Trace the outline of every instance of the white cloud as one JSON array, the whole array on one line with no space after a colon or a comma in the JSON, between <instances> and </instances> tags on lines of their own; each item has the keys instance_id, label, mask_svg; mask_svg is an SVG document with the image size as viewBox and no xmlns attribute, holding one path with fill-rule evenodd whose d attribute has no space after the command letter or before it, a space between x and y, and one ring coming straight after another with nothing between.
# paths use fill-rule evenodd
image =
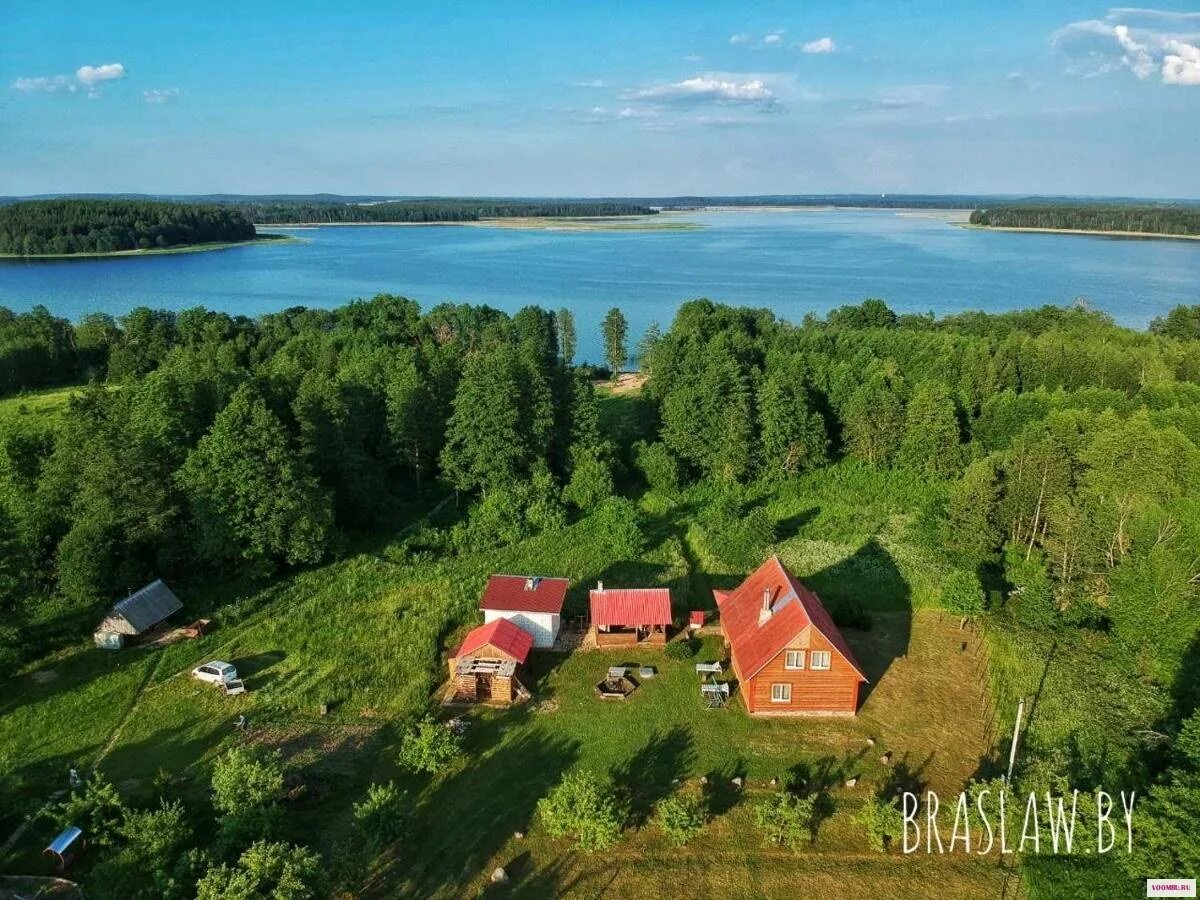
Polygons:
<instances>
[{"instance_id":1,"label":"white cloud","mask_svg":"<svg viewBox=\"0 0 1200 900\"><path fill-rule=\"evenodd\" d=\"M582 88L603 88L607 86L607 82L602 79L585 79L572 82L572 86Z\"/></svg>"},{"instance_id":2,"label":"white cloud","mask_svg":"<svg viewBox=\"0 0 1200 900\"><path fill-rule=\"evenodd\" d=\"M763 37L763 44L766 46L777 46L782 45L785 32L784 30L774 30Z\"/></svg>"},{"instance_id":3,"label":"white cloud","mask_svg":"<svg viewBox=\"0 0 1200 900\"><path fill-rule=\"evenodd\" d=\"M761 77L738 76L724 76L713 74L704 74L677 82L646 87L635 91L629 98L664 103L697 104L711 103L751 105L764 109L775 109L778 104L777 98Z\"/></svg>"},{"instance_id":4,"label":"white cloud","mask_svg":"<svg viewBox=\"0 0 1200 900\"><path fill-rule=\"evenodd\" d=\"M72 92L76 90L76 84L67 76L60 75L48 77L19 77L12 84L13 89L27 93L51 93L63 91Z\"/></svg>"},{"instance_id":5,"label":"white cloud","mask_svg":"<svg viewBox=\"0 0 1200 900\"><path fill-rule=\"evenodd\" d=\"M1164 46L1168 52L1164 57L1162 67L1162 76L1164 83L1176 85L1200 85L1200 47L1177 40L1168 40Z\"/></svg>"},{"instance_id":6,"label":"white cloud","mask_svg":"<svg viewBox=\"0 0 1200 900\"><path fill-rule=\"evenodd\" d=\"M1069 23L1051 36L1051 45L1067 57L1069 73L1089 78L1125 68L1140 80L1147 80L1157 74L1165 85L1200 85L1197 56L1200 39L1200 13L1178 12L1142 8L1120 7L1110 9L1103 19L1092 19Z\"/></svg>"},{"instance_id":7,"label":"white cloud","mask_svg":"<svg viewBox=\"0 0 1200 900\"><path fill-rule=\"evenodd\" d=\"M684 60L690 62L696 62L701 61L702 57L697 54L689 54L683 57Z\"/></svg>"},{"instance_id":8,"label":"white cloud","mask_svg":"<svg viewBox=\"0 0 1200 900\"><path fill-rule=\"evenodd\" d=\"M836 44L833 38L826 36L806 42L801 47L802 52L806 54L831 54L837 51Z\"/></svg>"},{"instance_id":9,"label":"white cloud","mask_svg":"<svg viewBox=\"0 0 1200 900\"><path fill-rule=\"evenodd\" d=\"M79 82L88 87L107 81L120 79L124 77L126 73L124 65L120 63L110 63L97 66L84 65L77 70L76 75Z\"/></svg>"},{"instance_id":10,"label":"white cloud","mask_svg":"<svg viewBox=\"0 0 1200 900\"><path fill-rule=\"evenodd\" d=\"M1138 78L1143 80L1153 74L1156 67L1146 45L1140 43L1131 36L1129 27L1125 25L1118 25L1113 28L1113 33L1120 46L1126 51L1122 58L1122 63L1130 69Z\"/></svg>"},{"instance_id":11,"label":"white cloud","mask_svg":"<svg viewBox=\"0 0 1200 900\"><path fill-rule=\"evenodd\" d=\"M747 33L739 33L731 36L728 42L732 45L742 45L750 43L752 39L751 35Z\"/></svg>"},{"instance_id":12,"label":"white cloud","mask_svg":"<svg viewBox=\"0 0 1200 900\"><path fill-rule=\"evenodd\" d=\"M88 97L94 99L99 96L100 86L105 82L123 78L127 71L122 63L110 63L97 66L84 65L77 70L74 77L63 75L31 77L19 77L12 84L13 89L27 93L53 93L62 92L75 93L81 88L85 89Z\"/></svg>"},{"instance_id":13,"label":"white cloud","mask_svg":"<svg viewBox=\"0 0 1200 900\"><path fill-rule=\"evenodd\" d=\"M164 105L178 98L180 92L178 88L168 88L166 89L152 89L144 90L142 94L144 101L149 104L156 105Z\"/></svg>"}]
</instances>

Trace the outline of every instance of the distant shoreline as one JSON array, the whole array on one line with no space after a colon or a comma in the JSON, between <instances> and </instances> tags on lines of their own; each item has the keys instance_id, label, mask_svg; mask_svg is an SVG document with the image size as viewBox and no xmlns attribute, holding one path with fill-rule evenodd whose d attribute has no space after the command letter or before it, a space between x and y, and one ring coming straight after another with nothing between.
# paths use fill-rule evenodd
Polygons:
<instances>
[{"instance_id":1,"label":"distant shoreline","mask_svg":"<svg viewBox=\"0 0 1200 900\"><path fill-rule=\"evenodd\" d=\"M677 222L669 221L672 216L682 214L671 211L653 215L556 217L532 217L522 216L481 218L472 220L416 222L347 222L263 223L261 227L298 230L332 227L479 227L521 230L616 232L696 230L703 227L700 223Z\"/></svg>"},{"instance_id":2,"label":"distant shoreline","mask_svg":"<svg viewBox=\"0 0 1200 900\"><path fill-rule=\"evenodd\" d=\"M226 250L245 246L278 243L294 243L301 239L288 235L262 234L251 240L228 242L212 242L164 248L138 249L117 251L61 254L0 254L0 260L61 261L79 259L136 258L140 257Z\"/></svg>"},{"instance_id":3,"label":"distant shoreline","mask_svg":"<svg viewBox=\"0 0 1200 900\"><path fill-rule=\"evenodd\" d=\"M1152 232L1106 230L1040 228L1034 227L987 226L968 223L954 223L959 227L979 231L1057 234L1122 238L1137 238L1163 240L1200 241L1200 234L1186 235Z\"/></svg>"}]
</instances>

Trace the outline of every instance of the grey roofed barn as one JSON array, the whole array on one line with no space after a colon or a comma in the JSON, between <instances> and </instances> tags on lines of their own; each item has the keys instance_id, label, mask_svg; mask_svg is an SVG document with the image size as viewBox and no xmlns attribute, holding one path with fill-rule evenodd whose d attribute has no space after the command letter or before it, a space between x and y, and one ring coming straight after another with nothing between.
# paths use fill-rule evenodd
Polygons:
<instances>
[{"instance_id":1,"label":"grey roofed barn","mask_svg":"<svg viewBox=\"0 0 1200 900\"><path fill-rule=\"evenodd\" d=\"M98 628L97 632L130 635L140 635L182 608L181 602L162 580L156 580L113 606Z\"/></svg>"}]
</instances>

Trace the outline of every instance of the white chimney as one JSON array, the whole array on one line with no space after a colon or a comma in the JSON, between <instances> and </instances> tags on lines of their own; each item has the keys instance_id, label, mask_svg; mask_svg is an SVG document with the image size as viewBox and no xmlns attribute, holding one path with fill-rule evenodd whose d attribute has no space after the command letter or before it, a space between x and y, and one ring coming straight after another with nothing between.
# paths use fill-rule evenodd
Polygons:
<instances>
[{"instance_id":1,"label":"white chimney","mask_svg":"<svg viewBox=\"0 0 1200 900\"><path fill-rule=\"evenodd\" d=\"M596 588L596 591L601 592L605 591L604 590L603 582L598 580Z\"/></svg>"},{"instance_id":2,"label":"white chimney","mask_svg":"<svg viewBox=\"0 0 1200 900\"><path fill-rule=\"evenodd\" d=\"M761 626L772 617L771 601L771 592L770 588L764 588L758 623Z\"/></svg>"}]
</instances>

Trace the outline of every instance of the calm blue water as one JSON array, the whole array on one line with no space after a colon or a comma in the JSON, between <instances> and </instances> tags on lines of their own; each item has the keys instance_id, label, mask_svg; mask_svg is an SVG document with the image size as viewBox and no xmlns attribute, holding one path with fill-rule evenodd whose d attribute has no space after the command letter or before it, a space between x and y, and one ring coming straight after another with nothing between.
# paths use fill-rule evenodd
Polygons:
<instances>
[{"instance_id":1,"label":"calm blue water","mask_svg":"<svg viewBox=\"0 0 1200 900\"><path fill-rule=\"evenodd\" d=\"M1076 236L980 232L954 227L936 218L872 211L716 212L687 217L708 227L698 231L609 233L539 231L473 227L335 227L297 231L304 243L250 246L217 252L92 261L0 263L0 305L23 311L38 303L73 320L89 310L121 314L138 305L176 309L197 305L249 316L296 305L329 307L384 291L413 297L427 308L440 301L486 303L511 312L532 302L551 309L566 305L576 311L581 358L600 359L599 320L613 304L625 310L635 338L651 320L667 327L679 303L699 296L735 304L769 307L791 320L871 296L884 298L896 311L949 313L970 309L996 311L1085 298L1123 324L1139 327L1179 302L1200 303L1200 242L1108 239Z\"/></svg>"}]
</instances>

